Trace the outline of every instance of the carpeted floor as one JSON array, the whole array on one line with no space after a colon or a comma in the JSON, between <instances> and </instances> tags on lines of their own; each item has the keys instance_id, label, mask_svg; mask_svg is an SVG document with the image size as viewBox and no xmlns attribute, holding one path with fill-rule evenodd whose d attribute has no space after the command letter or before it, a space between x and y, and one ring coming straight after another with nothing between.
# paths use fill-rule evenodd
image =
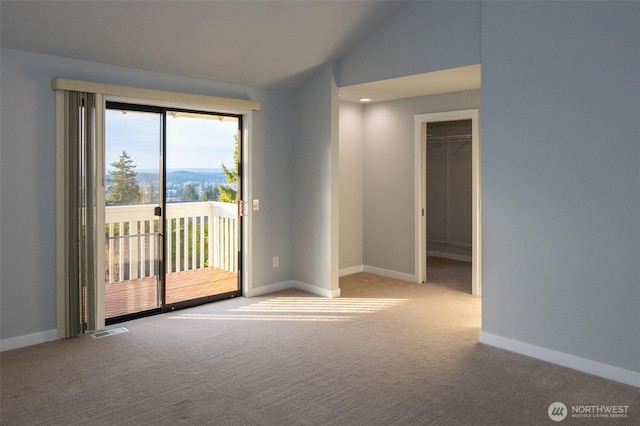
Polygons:
<instances>
[{"instance_id":1,"label":"carpeted floor","mask_svg":"<svg viewBox=\"0 0 640 426\"><path fill-rule=\"evenodd\" d=\"M553 424L546 411L554 400L569 405L629 405L628 419L565 419L562 424L640 424L640 389L631 387L479 344L480 300L470 295L470 269L469 264L432 259L429 284L413 284L360 272L340 279L342 298L324 299L293 290L256 298L237 298L191 309L123 323L129 332L98 339L86 336L1 353L1 418L2 425L112 425L116 424L263 425L503 425Z\"/></svg>"}]
</instances>

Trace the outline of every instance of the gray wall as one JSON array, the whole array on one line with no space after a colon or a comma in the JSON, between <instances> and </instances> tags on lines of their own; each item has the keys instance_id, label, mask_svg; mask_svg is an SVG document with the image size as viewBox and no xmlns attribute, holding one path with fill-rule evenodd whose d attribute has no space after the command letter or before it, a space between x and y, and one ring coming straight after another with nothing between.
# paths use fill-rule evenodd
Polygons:
<instances>
[{"instance_id":1,"label":"gray wall","mask_svg":"<svg viewBox=\"0 0 640 426\"><path fill-rule=\"evenodd\" d=\"M369 104L364 107L364 153L363 238L364 244L363 255L364 265L412 275L415 271L414 234L414 196L416 183L414 177L415 133L414 116L418 114L480 108L480 90L474 90Z\"/></svg>"},{"instance_id":2,"label":"gray wall","mask_svg":"<svg viewBox=\"0 0 640 426\"><path fill-rule=\"evenodd\" d=\"M480 63L480 1L417 1L408 4L372 34L356 46L339 62L337 80L339 86L344 86L399 77L476 64Z\"/></svg>"},{"instance_id":3,"label":"gray wall","mask_svg":"<svg viewBox=\"0 0 640 426\"><path fill-rule=\"evenodd\" d=\"M638 221L640 202L640 2L484 2L477 4L417 2L409 4L339 62L338 84L342 86L482 62L481 160L483 201L483 332L625 369L640 371L640 227ZM410 154L407 144L412 138L412 124L385 102L365 107L364 217L364 264L407 273L413 273L413 231L410 218L412 175L406 172ZM406 110L406 114L461 109L445 102L433 104L431 109ZM382 177L381 171L398 178L393 185ZM458 8L470 13L450 16ZM401 219L390 226L392 215ZM465 18L469 25L455 25Z\"/></svg>"},{"instance_id":4,"label":"gray wall","mask_svg":"<svg viewBox=\"0 0 640 426\"><path fill-rule=\"evenodd\" d=\"M341 102L339 106L339 148L340 190L339 239L340 243L339 252L340 256L339 263L340 269L363 267L363 160L364 138L363 128L364 120L363 114L364 110L361 104L346 102Z\"/></svg>"},{"instance_id":5,"label":"gray wall","mask_svg":"<svg viewBox=\"0 0 640 426\"><path fill-rule=\"evenodd\" d=\"M291 242L289 209L280 207L291 205L290 145L290 119L293 112L292 96L207 81L171 76L6 49L2 49L0 81L1 98L0 193L0 338L4 339L52 330L56 328L55 239L55 95L50 88L51 77L61 77L98 81L108 83L256 100L262 101L262 111L254 113L253 128L253 196L261 199L261 211L254 213L253 230L254 255L252 262L254 286L276 283L291 278ZM271 269L271 255L279 254L284 261L279 269Z\"/></svg>"},{"instance_id":6,"label":"gray wall","mask_svg":"<svg viewBox=\"0 0 640 426\"><path fill-rule=\"evenodd\" d=\"M560 2L489 2L482 5L482 94L483 290L483 331L633 371L640 371L640 140L640 3L614 2L590 3Z\"/></svg>"},{"instance_id":7,"label":"gray wall","mask_svg":"<svg viewBox=\"0 0 640 426\"><path fill-rule=\"evenodd\" d=\"M333 65L327 64L320 69L296 91L295 99L294 132L295 137L292 144L292 188L293 218L291 232L293 240L293 279L327 291L338 290L338 221L339 217L338 196L339 173L338 168L338 115L337 88L335 84Z\"/></svg>"},{"instance_id":8,"label":"gray wall","mask_svg":"<svg viewBox=\"0 0 640 426\"><path fill-rule=\"evenodd\" d=\"M250 166L252 177L252 199L260 199L260 210L252 213L252 279L254 288L290 280L292 272L292 240L290 231L292 218L292 194L292 172L291 168L292 158L291 144L293 132L289 122L294 113L293 106L293 97L289 94L272 91L265 91L255 96L263 103L261 111L253 114L252 159ZM279 268L272 268L272 256L279 256Z\"/></svg>"}]
</instances>

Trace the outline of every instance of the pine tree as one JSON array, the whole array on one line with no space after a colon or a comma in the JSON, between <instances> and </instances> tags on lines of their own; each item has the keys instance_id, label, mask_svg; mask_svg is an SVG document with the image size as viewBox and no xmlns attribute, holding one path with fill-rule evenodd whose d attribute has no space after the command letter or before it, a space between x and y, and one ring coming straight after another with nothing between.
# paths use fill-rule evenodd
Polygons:
<instances>
[{"instance_id":1,"label":"pine tree","mask_svg":"<svg viewBox=\"0 0 640 426\"><path fill-rule=\"evenodd\" d=\"M137 174L134 170L136 166L126 151L123 151L118 160L109 164L115 169L110 171L110 177L107 178L108 184L107 204L118 204L122 205L133 204L138 204L140 200L140 189L136 178Z\"/></svg>"},{"instance_id":2,"label":"pine tree","mask_svg":"<svg viewBox=\"0 0 640 426\"><path fill-rule=\"evenodd\" d=\"M194 183L187 183L184 188L181 198L184 201L194 201L198 200L198 196L196 188Z\"/></svg>"},{"instance_id":3,"label":"pine tree","mask_svg":"<svg viewBox=\"0 0 640 426\"><path fill-rule=\"evenodd\" d=\"M234 162L234 170L229 170L223 162L221 165L224 173L228 184L232 184L237 182L239 177L238 170L239 163L238 142L238 138L236 135L235 139ZM219 186L220 192L219 201L229 203L236 202L237 198L237 191L230 186L222 185Z\"/></svg>"},{"instance_id":4,"label":"pine tree","mask_svg":"<svg viewBox=\"0 0 640 426\"><path fill-rule=\"evenodd\" d=\"M200 196L200 201L218 201L220 196L220 191L218 186L217 185L207 190L202 192Z\"/></svg>"}]
</instances>

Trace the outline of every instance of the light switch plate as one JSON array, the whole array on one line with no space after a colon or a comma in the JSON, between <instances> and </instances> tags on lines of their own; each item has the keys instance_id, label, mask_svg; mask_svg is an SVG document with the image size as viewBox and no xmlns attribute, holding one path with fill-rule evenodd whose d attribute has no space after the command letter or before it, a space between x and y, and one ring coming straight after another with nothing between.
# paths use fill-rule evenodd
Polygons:
<instances>
[{"instance_id":1,"label":"light switch plate","mask_svg":"<svg viewBox=\"0 0 640 426\"><path fill-rule=\"evenodd\" d=\"M253 211L258 211L259 209L259 199L254 199L253 202Z\"/></svg>"}]
</instances>

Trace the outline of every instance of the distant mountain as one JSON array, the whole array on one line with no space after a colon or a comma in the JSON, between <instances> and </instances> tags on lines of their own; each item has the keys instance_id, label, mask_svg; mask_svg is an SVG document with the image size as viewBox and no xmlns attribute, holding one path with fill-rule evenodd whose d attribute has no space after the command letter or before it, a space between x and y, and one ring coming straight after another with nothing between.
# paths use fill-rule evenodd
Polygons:
<instances>
[{"instance_id":1,"label":"distant mountain","mask_svg":"<svg viewBox=\"0 0 640 426\"><path fill-rule=\"evenodd\" d=\"M183 185L188 182L199 183L204 183L227 184L226 177L221 168L215 169L172 169L167 171L166 176L166 182L175 185ZM139 184L146 183L156 186L158 181L158 171L146 170L137 170L137 174L136 179ZM111 175L107 172L107 178Z\"/></svg>"},{"instance_id":2,"label":"distant mountain","mask_svg":"<svg viewBox=\"0 0 640 426\"><path fill-rule=\"evenodd\" d=\"M175 185L184 184L188 182L200 183L204 182L226 184L226 177L221 169L187 169L185 170L171 170L167 171L166 181Z\"/></svg>"}]
</instances>

